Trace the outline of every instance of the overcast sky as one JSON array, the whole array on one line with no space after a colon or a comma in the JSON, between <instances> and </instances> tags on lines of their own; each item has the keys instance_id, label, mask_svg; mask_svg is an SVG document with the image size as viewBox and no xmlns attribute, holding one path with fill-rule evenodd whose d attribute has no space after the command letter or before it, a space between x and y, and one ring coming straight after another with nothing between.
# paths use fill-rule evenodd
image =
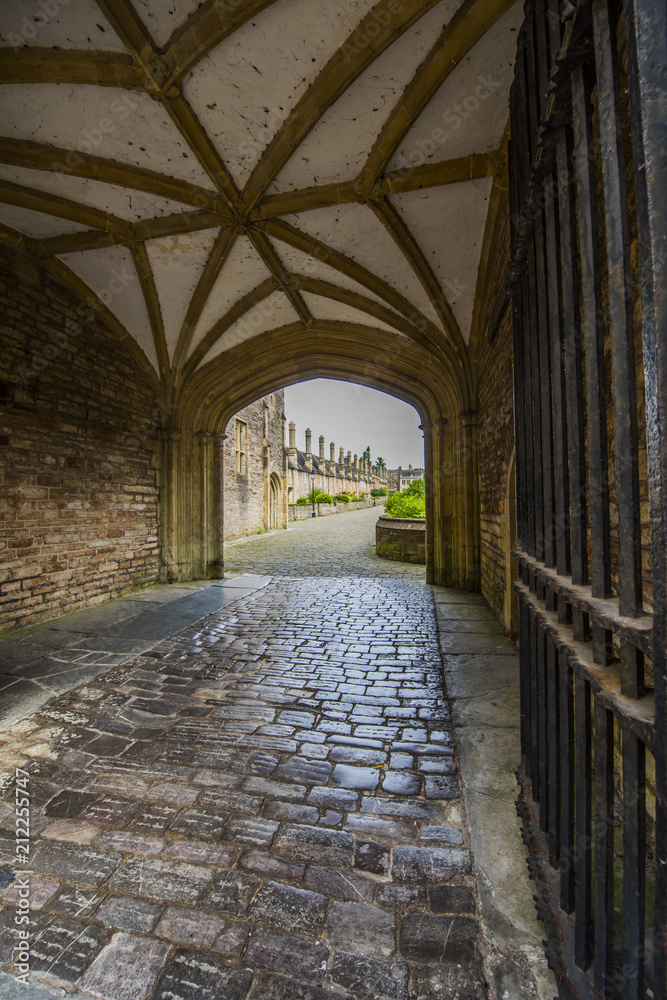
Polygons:
<instances>
[{"instance_id":1,"label":"overcast sky","mask_svg":"<svg viewBox=\"0 0 667 1000\"><path fill-rule=\"evenodd\" d=\"M419 429L420 417L415 409L397 398L360 385L335 380L317 379L287 387L285 391L285 411L288 423L293 420L296 424L297 448L303 451L305 447L305 428L310 427L312 431L312 449L317 455L319 448L319 434L325 436L325 456L329 458L329 442L335 442L337 456L341 446L360 456L369 444L374 465L379 456L383 457L388 468L395 468L399 465L423 467L423 436ZM286 426L286 444L290 443Z\"/></svg>"}]
</instances>

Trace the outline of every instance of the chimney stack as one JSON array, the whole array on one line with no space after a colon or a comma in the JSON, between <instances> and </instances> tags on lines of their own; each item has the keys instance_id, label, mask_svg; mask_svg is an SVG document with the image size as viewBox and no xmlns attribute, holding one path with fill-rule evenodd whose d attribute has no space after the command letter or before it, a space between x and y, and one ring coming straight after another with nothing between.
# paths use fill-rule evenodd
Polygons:
<instances>
[{"instance_id":1,"label":"chimney stack","mask_svg":"<svg viewBox=\"0 0 667 1000\"><path fill-rule=\"evenodd\" d=\"M330 463L333 471L335 467L335 443L331 441L330 446Z\"/></svg>"},{"instance_id":2,"label":"chimney stack","mask_svg":"<svg viewBox=\"0 0 667 1000\"><path fill-rule=\"evenodd\" d=\"M306 466L309 470L313 468L311 445L311 441L312 433L310 428L306 428L305 435L305 462Z\"/></svg>"},{"instance_id":3,"label":"chimney stack","mask_svg":"<svg viewBox=\"0 0 667 1000\"><path fill-rule=\"evenodd\" d=\"M291 461L296 462L296 426L294 422L289 422L289 457Z\"/></svg>"},{"instance_id":4,"label":"chimney stack","mask_svg":"<svg viewBox=\"0 0 667 1000\"><path fill-rule=\"evenodd\" d=\"M324 445L325 440L323 435L319 435L319 455L320 463L323 464L325 460Z\"/></svg>"}]
</instances>

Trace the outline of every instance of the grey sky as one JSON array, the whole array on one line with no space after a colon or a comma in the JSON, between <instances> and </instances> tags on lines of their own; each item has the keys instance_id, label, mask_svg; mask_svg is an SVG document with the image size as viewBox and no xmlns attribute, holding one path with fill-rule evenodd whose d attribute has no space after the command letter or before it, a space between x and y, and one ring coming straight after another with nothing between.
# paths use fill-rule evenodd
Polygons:
<instances>
[{"instance_id":1,"label":"grey sky","mask_svg":"<svg viewBox=\"0 0 667 1000\"><path fill-rule=\"evenodd\" d=\"M414 466L423 467L423 437L419 427L420 419L416 410L400 400L381 392L355 384L336 380L316 379L285 388L285 410L287 421L295 421L298 448L303 451L305 444L305 428L310 427L313 435L312 448L317 453L319 434L325 436L325 455L329 457L329 442L334 441L337 455L340 446L360 456L369 444L373 463L381 455L389 468Z\"/></svg>"}]
</instances>

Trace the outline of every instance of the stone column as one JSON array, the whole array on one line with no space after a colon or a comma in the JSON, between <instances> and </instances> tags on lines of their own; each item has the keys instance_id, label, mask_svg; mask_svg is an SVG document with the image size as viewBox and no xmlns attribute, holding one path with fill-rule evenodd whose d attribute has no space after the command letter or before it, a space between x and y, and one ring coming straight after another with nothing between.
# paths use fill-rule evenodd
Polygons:
<instances>
[{"instance_id":1,"label":"stone column","mask_svg":"<svg viewBox=\"0 0 667 1000\"><path fill-rule=\"evenodd\" d=\"M224 432L212 434L214 452L212 494L213 506L212 519L212 546L210 554L207 576L213 579L222 579L224 575L224 442L227 436Z\"/></svg>"},{"instance_id":2,"label":"stone column","mask_svg":"<svg viewBox=\"0 0 667 1000\"><path fill-rule=\"evenodd\" d=\"M199 536L194 538L195 548L193 563L194 578L206 578L213 540L213 526L211 517L212 509L211 498L212 460L212 434L207 431L201 431L196 434L199 448Z\"/></svg>"},{"instance_id":3,"label":"stone column","mask_svg":"<svg viewBox=\"0 0 667 1000\"><path fill-rule=\"evenodd\" d=\"M179 443L182 433L179 429L165 428L160 431L162 446L161 502L163 511L162 526L162 568L161 577L170 584L178 578L179 570L179 558L178 554L179 540L178 510L179 462Z\"/></svg>"},{"instance_id":4,"label":"stone column","mask_svg":"<svg viewBox=\"0 0 667 1000\"><path fill-rule=\"evenodd\" d=\"M462 573L461 588L473 591L478 588L479 542L479 529L477 499L477 411L464 411L459 416L461 427L461 451L462 495L464 519Z\"/></svg>"}]
</instances>

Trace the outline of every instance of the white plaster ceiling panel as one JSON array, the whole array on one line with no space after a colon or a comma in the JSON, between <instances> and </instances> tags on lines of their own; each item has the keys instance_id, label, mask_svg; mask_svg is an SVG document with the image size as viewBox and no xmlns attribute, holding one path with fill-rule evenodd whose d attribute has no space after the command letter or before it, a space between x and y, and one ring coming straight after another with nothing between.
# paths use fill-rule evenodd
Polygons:
<instances>
[{"instance_id":1,"label":"white plaster ceiling panel","mask_svg":"<svg viewBox=\"0 0 667 1000\"><path fill-rule=\"evenodd\" d=\"M212 359L225 351L262 333L282 327L289 324L299 322L299 318L283 291L275 291L247 312L226 331L207 354L202 364L208 363Z\"/></svg>"},{"instance_id":2,"label":"white plaster ceiling panel","mask_svg":"<svg viewBox=\"0 0 667 1000\"><path fill-rule=\"evenodd\" d=\"M134 6L158 46L163 47L177 28L201 5L201 0L134 0ZM238 6L232 2L230 6Z\"/></svg>"},{"instance_id":3,"label":"white plaster ceiling panel","mask_svg":"<svg viewBox=\"0 0 667 1000\"><path fill-rule=\"evenodd\" d=\"M78 232L86 231L89 227L68 220L16 206L5 204L0 204L0 223L18 231L31 238L39 239Z\"/></svg>"},{"instance_id":4,"label":"white plaster ceiling panel","mask_svg":"<svg viewBox=\"0 0 667 1000\"><path fill-rule=\"evenodd\" d=\"M74 84L32 84L28 86L11 84L2 87L2 110L0 116L0 130L4 135L46 143L145 167L210 188L211 182L162 108L146 94L121 89Z\"/></svg>"},{"instance_id":5,"label":"white plaster ceiling panel","mask_svg":"<svg viewBox=\"0 0 667 1000\"><path fill-rule=\"evenodd\" d=\"M373 4L371 0L321 0L277 0L271 6L240 27L201 61L184 83L184 94L211 137L237 184L244 185L263 152L284 120L318 73Z\"/></svg>"},{"instance_id":6,"label":"white plaster ceiling panel","mask_svg":"<svg viewBox=\"0 0 667 1000\"><path fill-rule=\"evenodd\" d=\"M265 280L272 275L257 253L247 237L239 236L236 240L206 302L194 332L192 340L192 350L214 324L229 311L231 307Z\"/></svg>"},{"instance_id":7,"label":"white plaster ceiling panel","mask_svg":"<svg viewBox=\"0 0 667 1000\"><path fill-rule=\"evenodd\" d=\"M325 113L288 162L269 189L269 193L298 189L308 186L352 179L358 175L382 127L396 102L421 62L442 31L445 24L459 5L459 0L443 0L389 47Z\"/></svg>"},{"instance_id":8,"label":"white plaster ceiling panel","mask_svg":"<svg viewBox=\"0 0 667 1000\"><path fill-rule=\"evenodd\" d=\"M173 357L174 350L191 298L217 235L217 229L173 236L147 242L146 247L158 295L169 356Z\"/></svg>"},{"instance_id":9,"label":"white plaster ceiling panel","mask_svg":"<svg viewBox=\"0 0 667 1000\"><path fill-rule=\"evenodd\" d=\"M389 165L389 169L399 169L457 157L496 148L500 143L509 113L509 91L513 76L517 33L523 18L523 4L519 1L493 25L443 83L408 133Z\"/></svg>"},{"instance_id":10,"label":"white plaster ceiling panel","mask_svg":"<svg viewBox=\"0 0 667 1000\"><path fill-rule=\"evenodd\" d=\"M363 311L325 296L307 293L302 293L305 302L316 319L338 321L380 329L394 333L395 328L377 319L373 316Z\"/></svg>"},{"instance_id":11,"label":"white plaster ceiling panel","mask_svg":"<svg viewBox=\"0 0 667 1000\"><path fill-rule=\"evenodd\" d=\"M122 42L93 0L8 0L0 2L0 42L15 49L28 45L73 49L117 51L126 52Z\"/></svg>"},{"instance_id":12,"label":"white plaster ceiling panel","mask_svg":"<svg viewBox=\"0 0 667 1000\"><path fill-rule=\"evenodd\" d=\"M386 301L340 271L328 265L319 258L308 255L284 242L276 238L270 241L291 274L297 277L302 276L318 278L336 285L341 288L361 294L385 306L387 305Z\"/></svg>"},{"instance_id":13,"label":"white plaster ceiling panel","mask_svg":"<svg viewBox=\"0 0 667 1000\"><path fill-rule=\"evenodd\" d=\"M440 321L421 283L401 251L381 222L366 205L347 204L330 208L326 208L285 216L285 220L305 232L319 239L348 256L371 271L391 285L427 317L440 326Z\"/></svg>"},{"instance_id":14,"label":"white plaster ceiling panel","mask_svg":"<svg viewBox=\"0 0 667 1000\"><path fill-rule=\"evenodd\" d=\"M417 239L443 290L444 296L451 306L465 340L469 339L478 268L493 178L484 178L479 180L444 186L440 188L397 195L390 198Z\"/></svg>"},{"instance_id":15,"label":"white plaster ceiling panel","mask_svg":"<svg viewBox=\"0 0 667 1000\"><path fill-rule=\"evenodd\" d=\"M93 251L63 254L60 259L86 283L98 296L136 341L157 370L157 361L148 312L130 250L123 247L111 247Z\"/></svg>"},{"instance_id":16,"label":"white plaster ceiling panel","mask_svg":"<svg viewBox=\"0 0 667 1000\"><path fill-rule=\"evenodd\" d=\"M31 189L67 198L80 204L107 212L125 220L132 222L142 219L158 217L191 210L191 206L159 197L148 193L84 178L74 177L70 175L4 165L0 165L0 179L7 180Z\"/></svg>"}]
</instances>

